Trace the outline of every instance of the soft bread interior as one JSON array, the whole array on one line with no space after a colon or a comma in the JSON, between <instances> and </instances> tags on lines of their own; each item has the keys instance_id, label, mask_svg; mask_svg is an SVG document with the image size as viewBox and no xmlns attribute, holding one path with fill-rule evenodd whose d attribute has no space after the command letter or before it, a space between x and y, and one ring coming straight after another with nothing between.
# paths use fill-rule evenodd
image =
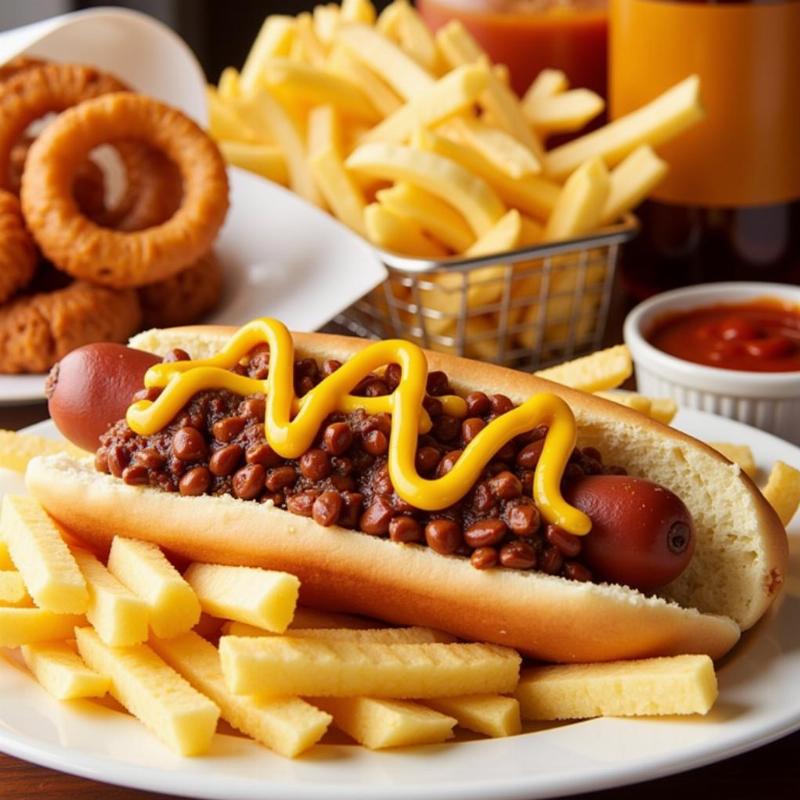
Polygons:
<instances>
[{"instance_id":1,"label":"soft bread interior","mask_svg":"<svg viewBox=\"0 0 800 800\"><path fill-rule=\"evenodd\" d=\"M732 617L743 630L753 625L770 605L782 583L788 558L787 535L777 516L756 487L742 471L711 448L690 437L618 404L573 390L516 371L440 354L428 353L430 368L446 370L454 387L465 392L476 390L504 393L519 404L536 391L551 390L562 396L571 406L579 426L579 446L596 446L607 462L624 465L631 474L653 480L672 490L684 501L694 517L697 535L695 554L686 572L660 593L683 606ZM183 347L194 358L205 358L217 353L234 329L208 326L145 331L131 339L131 346L162 355L174 347ZM295 334L296 347L301 356L345 359L369 343L348 337L313 334Z\"/></svg>"}]
</instances>

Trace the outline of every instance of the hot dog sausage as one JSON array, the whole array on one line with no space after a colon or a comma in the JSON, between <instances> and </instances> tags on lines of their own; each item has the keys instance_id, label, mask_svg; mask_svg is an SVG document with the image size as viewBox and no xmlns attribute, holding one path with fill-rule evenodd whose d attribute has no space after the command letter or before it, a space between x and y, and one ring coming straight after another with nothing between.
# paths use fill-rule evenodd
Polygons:
<instances>
[{"instance_id":1,"label":"hot dog sausage","mask_svg":"<svg viewBox=\"0 0 800 800\"><path fill-rule=\"evenodd\" d=\"M73 443L92 452L98 447L100 435L112 424L123 417L135 393L143 388L143 377L147 369L162 360L155 355L112 343L95 343L76 349L63 358L52 370L47 382L48 410L60 432Z\"/></svg>"},{"instance_id":2,"label":"hot dog sausage","mask_svg":"<svg viewBox=\"0 0 800 800\"><path fill-rule=\"evenodd\" d=\"M627 585L647 591L670 583L686 568L694 550L694 528L691 514L683 503L674 493L651 481L625 475L592 475L565 483L564 497L592 519L592 530L583 540L582 557L596 578Z\"/></svg>"}]
</instances>

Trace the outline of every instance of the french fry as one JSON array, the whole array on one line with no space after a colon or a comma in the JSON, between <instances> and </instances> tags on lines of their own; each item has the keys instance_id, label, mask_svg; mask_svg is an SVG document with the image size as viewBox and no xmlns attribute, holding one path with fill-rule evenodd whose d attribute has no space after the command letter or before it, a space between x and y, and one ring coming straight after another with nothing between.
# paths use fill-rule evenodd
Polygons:
<instances>
[{"instance_id":1,"label":"french fry","mask_svg":"<svg viewBox=\"0 0 800 800\"><path fill-rule=\"evenodd\" d=\"M16 648L23 645L65 639L72 636L75 626L86 624L85 616L70 614L58 614L37 608L0 607L0 647Z\"/></svg>"},{"instance_id":2,"label":"french fry","mask_svg":"<svg viewBox=\"0 0 800 800\"><path fill-rule=\"evenodd\" d=\"M601 159L593 158L583 163L567 180L544 230L544 236L546 240L566 239L587 234L597 227L601 218L609 193L610 182L608 173Z\"/></svg>"},{"instance_id":3,"label":"french fry","mask_svg":"<svg viewBox=\"0 0 800 800\"><path fill-rule=\"evenodd\" d=\"M146 641L148 637L148 624L149 620L148 607L144 601L135 595L115 577L107 569L93 554L75 547L72 552L89 589L89 603L86 616L103 642L112 647L130 646Z\"/></svg>"},{"instance_id":4,"label":"french fry","mask_svg":"<svg viewBox=\"0 0 800 800\"><path fill-rule=\"evenodd\" d=\"M405 100L412 98L418 92L434 84L434 77L395 44L373 29L360 23L341 27L337 35L337 40L347 48L351 54L376 73Z\"/></svg>"},{"instance_id":5,"label":"french fry","mask_svg":"<svg viewBox=\"0 0 800 800\"><path fill-rule=\"evenodd\" d=\"M67 453L77 458L83 458L89 454L64 439L56 440L32 434L24 434L13 431L0 429L0 469L7 469L18 472L23 473L27 467L28 462L35 456L63 453Z\"/></svg>"},{"instance_id":6,"label":"french fry","mask_svg":"<svg viewBox=\"0 0 800 800\"><path fill-rule=\"evenodd\" d=\"M540 135L545 136L556 133L571 133L579 130L603 111L605 104L600 96L588 89L575 89L550 96L527 96L527 102L523 103L523 110L528 121Z\"/></svg>"},{"instance_id":7,"label":"french fry","mask_svg":"<svg viewBox=\"0 0 800 800\"><path fill-rule=\"evenodd\" d=\"M459 697L441 698L426 700L425 704L440 712L456 719L460 727L491 737L504 737L521 733L520 704L515 698L498 695L470 695Z\"/></svg>"},{"instance_id":8,"label":"french fry","mask_svg":"<svg viewBox=\"0 0 800 800\"><path fill-rule=\"evenodd\" d=\"M12 561L21 574L27 590L39 608L62 614L81 614L87 611L89 603L89 591L77 564L62 537L62 529L31 496L6 495L3 500L0 522Z\"/></svg>"},{"instance_id":9,"label":"french fry","mask_svg":"<svg viewBox=\"0 0 800 800\"><path fill-rule=\"evenodd\" d=\"M629 349L624 345L618 345L536 372L536 376L576 389L590 393L617 388L633 374L633 367Z\"/></svg>"},{"instance_id":10,"label":"french fry","mask_svg":"<svg viewBox=\"0 0 800 800\"><path fill-rule=\"evenodd\" d=\"M474 64L460 67L450 72L439 80L416 94L404 105L369 131L363 138L363 142L383 142L400 144L409 139L415 129L420 126L432 126L471 107L487 85L489 78L489 71L485 64Z\"/></svg>"},{"instance_id":11,"label":"french fry","mask_svg":"<svg viewBox=\"0 0 800 800\"><path fill-rule=\"evenodd\" d=\"M340 116L334 104L323 104L311 109L308 116L307 135L307 145L309 156L313 158L316 154L320 153L330 148L339 156L342 151L342 126Z\"/></svg>"},{"instance_id":12,"label":"french fry","mask_svg":"<svg viewBox=\"0 0 800 800\"><path fill-rule=\"evenodd\" d=\"M447 128L447 122L442 130L446 131L446 136L426 130L417 130L414 140L415 145L453 161L488 183L499 196L503 202L541 220L547 220L555 206L561 190L559 185L538 175L530 175L517 179L511 179L499 170L474 149L450 138L451 133L457 136L457 132Z\"/></svg>"},{"instance_id":13,"label":"french fry","mask_svg":"<svg viewBox=\"0 0 800 800\"><path fill-rule=\"evenodd\" d=\"M378 203L372 203L367 206L364 212L364 223L369 241L381 249L393 252L401 252L405 254L422 258L438 259L447 255L447 250L436 241L426 236L421 227L411 218L396 214Z\"/></svg>"},{"instance_id":14,"label":"french fry","mask_svg":"<svg viewBox=\"0 0 800 800\"><path fill-rule=\"evenodd\" d=\"M669 397L661 397L657 398L650 398L651 404L651 408L650 413L652 418L666 425L670 424L678 411L678 406L675 400Z\"/></svg>"},{"instance_id":15,"label":"french fry","mask_svg":"<svg viewBox=\"0 0 800 800\"><path fill-rule=\"evenodd\" d=\"M419 627L408 627L406 628L380 628L366 629L336 628L290 629L287 633L292 639L308 639L318 641L351 641L357 643L397 644L417 644L439 642L448 644L457 640L451 635L434 629ZM238 636L270 636L274 634L266 630L231 620L223 625L223 635Z\"/></svg>"},{"instance_id":16,"label":"french fry","mask_svg":"<svg viewBox=\"0 0 800 800\"><path fill-rule=\"evenodd\" d=\"M712 660L705 655L682 655L672 657L603 663L538 666L524 669L515 696L519 700L522 717L529 720L579 719L602 716L636 716L706 714L719 694Z\"/></svg>"},{"instance_id":17,"label":"french fry","mask_svg":"<svg viewBox=\"0 0 800 800\"><path fill-rule=\"evenodd\" d=\"M110 689L110 679L89 668L71 646L64 642L50 642L46 643L22 645L21 654L28 668L37 680L51 695L60 700L69 700L82 698L103 697Z\"/></svg>"},{"instance_id":18,"label":"french fry","mask_svg":"<svg viewBox=\"0 0 800 800\"><path fill-rule=\"evenodd\" d=\"M314 31L318 39L324 46L329 47L332 45L341 20L341 15L340 6L334 3L330 3L326 5L321 4L314 7L312 13Z\"/></svg>"},{"instance_id":19,"label":"french fry","mask_svg":"<svg viewBox=\"0 0 800 800\"><path fill-rule=\"evenodd\" d=\"M523 112L532 103L540 99L554 97L566 91L569 87L569 82L567 76L563 71L555 69L542 69L530 85L522 100Z\"/></svg>"},{"instance_id":20,"label":"french fry","mask_svg":"<svg viewBox=\"0 0 800 800\"><path fill-rule=\"evenodd\" d=\"M395 214L408 217L455 252L462 252L470 248L477 238L465 221L463 217L448 204L429 192L407 182L399 182L390 188L377 191L376 196L380 204Z\"/></svg>"},{"instance_id":21,"label":"french fry","mask_svg":"<svg viewBox=\"0 0 800 800\"><path fill-rule=\"evenodd\" d=\"M0 530L0 570L12 570L16 571L12 560L8 551L8 548L2 534L2 530Z\"/></svg>"},{"instance_id":22,"label":"french fry","mask_svg":"<svg viewBox=\"0 0 800 800\"><path fill-rule=\"evenodd\" d=\"M215 647L193 631L171 639L152 639L151 646L157 654L196 689L219 706L222 717L236 729L284 756L295 757L316 743L326 731L332 719L329 715L299 698L268 699L234 694L228 690L222 674L219 655Z\"/></svg>"},{"instance_id":23,"label":"french fry","mask_svg":"<svg viewBox=\"0 0 800 800\"><path fill-rule=\"evenodd\" d=\"M751 479L755 479L758 471L751 448L747 445L721 442L709 442L708 444L728 459L739 466Z\"/></svg>"},{"instance_id":24,"label":"french fry","mask_svg":"<svg viewBox=\"0 0 800 800\"><path fill-rule=\"evenodd\" d=\"M342 76L357 84L368 98L374 107L383 117L387 117L396 111L402 106L402 102L395 92L374 72L360 61L352 56L348 50L342 46L337 44L332 49L328 57L327 66L334 73Z\"/></svg>"},{"instance_id":25,"label":"french fry","mask_svg":"<svg viewBox=\"0 0 800 800\"><path fill-rule=\"evenodd\" d=\"M599 129L549 151L544 160L546 173L556 179L566 177L589 158L602 158L608 166L613 166L643 143L654 147L675 136L703 118L704 113L699 96L699 77L693 74L643 107L614 121Z\"/></svg>"},{"instance_id":26,"label":"french fry","mask_svg":"<svg viewBox=\"0 0 800 800\"><path fill-rule=\"evenodd\" d=\"M515 651L494 645L476 644L359 644L348 641L317 641L284 637L239 637L223 636L220 640L220 655L227 684L233 692L268 695L353 697L358 695L392 698L424 698L465 694L513 691L517 682L520 659Z\"/></svg>"},{"instance_id":27,"label":"french fry","mask_svg":"<svg viewBox=\"0 0 800 800\"><path fill-rule=\"evenodd\" d=\"M341 7L341 13L342 19L351 22L358 22L371 25L376 21L376 12L374 7L370 0L342 0Z\"/></svg>"},{"instance_id":28,"label":"french fry","mask_svg":"<svg viewBox=\"0 0 800 800\"><path fill-rule=\"evenodd\" d=\"M189 585L156 545L143 541L127 539L118 536L113 539L107 565L108 571L120 582L144 602L147 607L150 626L157 637L168 638L186 632L198 623L201 613L199 600Z\"/></svg>"},{"instance_id":29,"label":"french fry","mask_svg":"<svg viewBox=\"0 0 800 800\"><path fill-rule=\"evenodd\" d=\"M371 629L376 627L375 621L367 618L335 612L324 611L298 606L295 610L294 616L290 625L290 629L340 628L359 629Z\"/></svg>"},{"instance_id":30,"label":"french fry","mask_svg":"<svg viewBox=\"0 0 800 800\"><path fill-rule=\"evenodd\" d=\"M249 52L241 72L241 83L242 91L246 94L251 94L257 90L260 83L264 65L267 60L277 57L285 57L289 55L295 35L296 24L293 18L280 15L270 15L265 20Z\"/></svg>"},{"instance_id":31,"label":"french fry","mask_svg":"<svg viewBox=\"0 0 800 800\"><path fill-rule=\"evenodd\" d=\"M31 605L31 600L24 583L22 576L18 571L0 566L0 605L9 606L18 606Z\"/></svg>"},{"instance_id":32,"label":"french fry","mask_svg":"<svg viewBox=\"0 0 800 800\"><path fill-rule=\"evenodd\" d=\"M261 129L270 131L285 156L290 188L303 198L316 205L321 205L322 199L306 160L305 145L303 138L293 119L276 98L265 89L251 93L236 102L234 107L255 130Z\"/></svg>"},{"instance_id":33,"label":"french fry","mask_svg":"<svg viewBox=\"0 0 800 800\"><path fill-rule=\"evenodd\" d=\"M285 631L293 617L299 590L299 579L287 573L256 568L194 563L186 570L184 577L196 594L204 611L215 616L247 623L278 633Z\"/></svg>"},{"instance_id":34,"label":"french fry","mask_svg":"<svg viewBox=\"0 0 800 800\"><path fill-rule=\"evenodd\" d=\"M657 156L649 145L642 145L632 152L611 171L608 196L600 220L600 224L609 224L619 219L626 213L637 206L648 196L668 172L668 164Z\"/></svg>"},{"instance_id":35,"label":"french fry","mask_svg":"<svg viewBox=\"0 0 800 800\"><path fill-rule=\"evenodd\" d=\"M406 0L394 0L391 6L397 8L396 32L401 46L411 57L427 70L435 75L439 72L439 55L433 35L427 25L413 6ZM388 7L383 13L388 12Z\"/></svg>"},{"instance_id":36,"label":"french fry","mask_svg":"<svg viewBox=\"0 0 800 800\"><path fill-rule=\"evenodd\" d=\"M249 143L226 140L218 140L218 145L226 161L231 164L259 175L277 183L288 185L288 173L285 158L277 146L257 143Z\"/></svg>"},{"instance_id":37,"label":"french fry","mask_svg":"<svg viewBox=\"0 0 800 800\"><path fill-rule=\"evenodd\" d=\"M270 59L265 62L262 74L262 80L279 98L305 102L310 105L325 104L332 104L343 113L371 122L377 121L381 116L358 86L349 79L323 68L295 62L288 59Z\"/></svg>"},{"instance_id":38,"label":"french fry","mask_svg":"<svg viewBox=\"0 0 800 800\"><path fill-rule=\"evenodd\" d=\"M326 698L312 698L314 705L332 715L335 726L369 749L376 750L396 747L439 743L452 738L456 719L420 704L406 701L359 697L355 698Z\"/></svg>"},{"instance_id":39,"label":"french fry","mask_svg":"<svg viewBox=\"0 0 800 800\"><path fill-rule=\"evenodd\" d=\"M800 503L800 470L790 466L781 461L776 461L770 473L767 483L762 491L763 495L775 510L784 526L788 525L795 514Z\"/></svg>"},{"instance_id":40,"label":"french fry","mask_svg":"<svg viewBox=\"0 0 800 800\"><path fill-rule=\"evenodd\" d=\"M359 146L344 163L348 169L382 178L409 182L422 188L441 198L459 211L476 234L480 236L490 229L503 215L506 209L497 195L485 181L469 172L458 164L437 154L398 145L373 142Z\"/></svg>"},{"instance_id":41,"label":"french fry","mask_svg":"<svg viewBox=\"0 0 800 800\"><path fill-rule=\"evenodd\" d=\"M472 147L503 174L512 179L516 179L541 172L541 164L537 157L523 144L503 130L490 126L480 120L473 118L464 117L453 120L450 130L456 132L462 142Z\"/></svg>"},{"instance_id":42,"label":"french fry","mask_svg":"<svg viewBox=\"0 0 800 800\"><path fill-rule=\"evenodd\" d=\"M208 750L216 727L220 712L216 704L198 692L144 644L113 648L105 645L95 631L89 628L77 628L75 632L78 650L84 661L97 672L109 676L111 695L168 746L183 756L199 755Z\"/></svg>"},{"instance_id":43,"label":"french fry","mask_svg":"<svg viewBox=\"0 0 800 800\"><path fill-rule=\"evenodd\" d=\"M435 40L438 47L448 65L452 69L464 64L474 63L487 55L466 29L460 20L452 19L435 33Z\"/></svg>"},{"instance_id":44,"label":"french fry","mask_svg":"<svg viewBox=\"0 0 800 800\"><path fill-rule=\"evenodd\" d=\"M677 412L677 403L671 398L652 398L629 391L613 391L595 391L596 395L636 410L663 424L669 424Z\"/></svg>"},{"instance_id":45,"label":"french fry","mask_svg":"<svg viewBox=\"0 0 800 800\"><path fill-rule=\"evenodd\" d=\"M296 59L314 67L323 67L327 58L326 50L316 34L311 13L303 12L296 17L296 24L295 37L290 55Z\"/></svg>"}]
</instances>

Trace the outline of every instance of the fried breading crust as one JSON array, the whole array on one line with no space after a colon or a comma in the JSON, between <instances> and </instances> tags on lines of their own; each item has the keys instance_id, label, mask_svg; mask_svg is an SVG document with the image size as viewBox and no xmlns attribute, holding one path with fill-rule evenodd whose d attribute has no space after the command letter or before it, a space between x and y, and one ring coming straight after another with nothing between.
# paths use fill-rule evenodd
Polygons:
<instances>
[{"instance_id":1,"label":"fried breading crust","mask_svg":"<svg viewBox=\"0 0 800 800\"><path fill-rule=\"evenodd\" d=\"M3 303L20 289L27 285L34 275L38 258L38 253L32 238L26 228L18 199L9 193L0 189L0 303Z\"/></svg>"}]
</instances>

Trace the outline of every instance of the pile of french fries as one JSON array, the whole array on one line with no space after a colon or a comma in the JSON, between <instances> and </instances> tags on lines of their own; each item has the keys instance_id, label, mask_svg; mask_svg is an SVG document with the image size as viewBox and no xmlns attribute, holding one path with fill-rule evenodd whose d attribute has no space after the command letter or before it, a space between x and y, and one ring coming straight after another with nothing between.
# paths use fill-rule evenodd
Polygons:
<instances>
[{"instance_id":1,"label":"pile of french fries","mask_svg":"<svg viewBox=\"0 0 800 800\"><path fill-rule=\"evenodd\" d=\"M187 756L207 752L221 717L236 730L284 756L297 757L321 740L331 725L371 750L443 742L459 729L490 738L521 733L524 720L578 719L602 715L618 716L707 713L718 694L713 665L705 656L684 656L607 664L542 666L524 665L516 651L495 645L458 641L448 633L420 627L393 628L379 621L298 607L299 580L290 574L254 568L195 563L180 573L156 545L117 537L102 559L49 517L32 497L6 494L0 513L0 648L16 648L33 676L56 699L100 698L108 693L174 751ZM628 349L620 345L539 373L543 377L620 402L667 423L677 410L673 402L615 390L633 371ZM77 452L71 444L0 430L0 468L22 471L36 453ZM786 524L800 503L800 471L777 462L763 491ZM718 449L754 476L753 454L744 446L716 444ZM626 692L615 690L624 681Z\"/></svg>"},{"instance_id":2,"label":"pile of french fries","mask_svg":"<svg viewBox=\"0 0 800 800\"><path fill-rule=\"evenodd\" d=\"M408 0L396 0L378 16L370 0L343 0L294 17L276 15L267 17L240 72L228 67L215 87L208 88L210 130L229 162L284 184L309 201L325 209L382 250L437 262L452 256L471 257L506 253L520 248L585 236L616 222L648 195L665 174L668 165L652 150L702 118L698 78L691 76L636 112L549 151L545 146L548 135L577 132L604 110L604 100L587 89L570 89L563 71L543 70L521 99L510 89L505 66L494 65L461 23L455 20L433 35ZM563 340L573 318L580 317L576 338L593 330L608 265L605 258L587 267L585 250L581 261L563 255L543 291L540 262L482 267L463 274L434 270L416 299L395 282L392 287L403 324L422 319L427 342L442 349L464 334L458 320L466 315L472 356L498 358L498 326L510 337L499 349L535 348ZM572 293L579 289L587 294L573 303ZM547 325L534 325L546 311Z\"/></svg>"}]
</instances>

